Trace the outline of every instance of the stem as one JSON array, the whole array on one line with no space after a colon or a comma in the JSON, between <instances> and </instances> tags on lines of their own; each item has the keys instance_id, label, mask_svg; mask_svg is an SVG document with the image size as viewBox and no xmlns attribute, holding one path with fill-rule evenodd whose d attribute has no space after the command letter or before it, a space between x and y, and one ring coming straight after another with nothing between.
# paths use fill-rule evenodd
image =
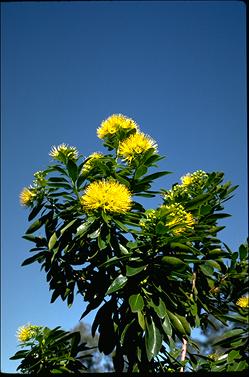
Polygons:
<instances>
[{"instance_id":1,"label":"stem","mask_svg":"<svg viewBox=\"0 0 249 377\"><path fill-rule=\"evenodd\" d=\"M183 341L182 348L181 357L181 361L185 361L187 349L187 341L184 337L182 340ZM180 369L180 372L184 372L184 368L183 365Z\"/></svg>"}]
</instances>

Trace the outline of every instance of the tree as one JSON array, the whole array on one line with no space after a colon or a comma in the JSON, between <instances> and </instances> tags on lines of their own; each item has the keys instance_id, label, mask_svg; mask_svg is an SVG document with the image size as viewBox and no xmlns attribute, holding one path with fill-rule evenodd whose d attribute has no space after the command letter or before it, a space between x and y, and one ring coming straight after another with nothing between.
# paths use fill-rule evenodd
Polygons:
<instances>
[{"instance_id":1,"label":"tree","mask_svg":"<svg viewBox=\"0 0 249 377\"><path fill-rule=\"evenodd\" d=\"M221 344L228 348L228 357L236 362L222 363L224 370L243 370L248 368L245 333L239 326L245 326L249 307L245 271L247 267L248 246L244 245L235 253L219 239L218 234L225 226L218 225L218 221L230 215L223 212L223 203L230 199L237 186L231 186L231 182L223 182L224 174L220 172L205 172L201 170L186 175L169 189L154 191L150 189L155 179L168 175L168 171L147 172L163 158L158 154L156 141L141 132L135 121L120 114L113 115L101 123L96 133L107 150L106 154L95 152L84 160L76 148L63 144L52 148L50 155L54 161L46 170L35 173L32 186L24 188L20 196L21 203L31 209L28 219L32 222L23 237L36 245L30 251L36 253L24 261L22 265L38 262L45 271L47 281L52 292L51 303L59 297L69 305L73 304L75 291L82 295L87 305L81 319L93 310L98 309L91 331L93 336L99 331L98 349L106 355L114 353L113 360L115 371L141 372L180 371L216 368L220 361L209 359L207 368L199 361L206 357L200 353L190 334L193 328L206 328L212 317L224 325L233 320L239 325L225 335L229 341ZM147 209L138 201L140 197L151 198L157 195L161 197L162 204L156 208ZM192 352L194 347L197 351L197 355Z\"/></svg>"}]
</instances>

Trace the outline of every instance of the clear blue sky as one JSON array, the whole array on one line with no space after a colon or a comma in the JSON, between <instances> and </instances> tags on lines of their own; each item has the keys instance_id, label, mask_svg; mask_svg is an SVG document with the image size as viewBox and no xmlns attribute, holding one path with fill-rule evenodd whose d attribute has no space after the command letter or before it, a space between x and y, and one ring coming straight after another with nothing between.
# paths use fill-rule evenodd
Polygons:
<instances>
[{"instance_id":1,"label":"clear blue sky","mask_svg":"<svg viewBox=\"0 0 249 377\"><path fill-rule=\"evenodd\" d=\"M96 150L102 150L101 142L96 136L96 129L102 120L114 113L122 113L136 120L144 132L149 134L158 142L160 153L168 157L159 164L161 168L175 173L159 180L157 187L170 188L183 174L200 169L207 171L223 171L227 180L239 185L236 195L227 205L226 210L234 216L221 222L228 227L220 235L235 250L247 238L246 100L246 52L245 48L246 12L245 3L238 1L185 1L91 2L40 2L2 3L2 213L2 314L2 372L14 372L18 363L7 359L17 351L16 329L27 322L54 327L59 325L68 331L76 325L85 306L81 299L77 299L74 306L69 310L61 300L50 305L50 296L44 273L39 270L40 264L22 267L21 262L29 256L28 251L31 244L21 238L28 225L27 218L28 212L19 205L19 194L22 188L32 182L34 172L44 169L50 161L48 154L52 145L64 142L76 146L85 157ZM157 205L158 201L149 198L149 206ZM89 323L92 318L89 314L86 319Z\"/></svg>"}]
</instances>

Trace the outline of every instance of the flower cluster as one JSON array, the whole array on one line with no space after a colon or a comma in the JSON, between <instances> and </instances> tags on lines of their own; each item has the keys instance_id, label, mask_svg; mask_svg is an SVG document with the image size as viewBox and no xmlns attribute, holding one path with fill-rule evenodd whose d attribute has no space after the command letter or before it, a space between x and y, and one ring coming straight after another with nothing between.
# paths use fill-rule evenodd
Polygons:
<instances>
[{"instance_id":1,"label":"flower cluster","mask_svg":"<svg viewBox=\"0 0 249 377\"><path fill-rule=\"evenodd\" d=\"M84 165L81 172L84 173L90 172L94 167L95 166L95 162L103 157L103 154L99 152L95 152L88 156Z\"/></svg>"},{"instance_id":2,"label":"flower cluster","mask_svg":"<svg viewBox=\"0 0 249 377\"><path fill-rule=\"evenodd\" d=\"M195 222L194 218L192 214L186 211L182 205L178 203L173 203L175 204L165 205L160 208L162 208L167 211L167 216L166 225L170 228L171 228L172 233L178 235L182 233L188 229L192 229Z\"/></svg>"},{"instance_id":3,"label":"flower cluster","mask_svg":"<svg viewBox=\"0 0 249 377\"><path fill-rule=\"evenodd\" d=\"M149 230L150 229L152 224L156 222L157 217L157 213L156 210L153 209L149 209L145 211L144 216L145 216L144 218L140 220L140 226L144 228L145 229Z\"/></svg>"},{"instance_id":4,"label":"flower cluster","mask_svg":"<svg viewBox=\"0 0 249 377\"><path fill-rule=\"evenodd\" d=\"M244 296L240 297L236 302L236 305L242 308L249 308L249 296Z\"/></svg>"},{"instance_id":5,"label":"flower cluster","mask_svg":"<svg viewBox=\"0 0 249 377\"><path fill-rule=\"evenodd\" d=\"M192 229L195 223L195 220L192 214L186 211L182 205L178 203L168 205L163 205L157 210L150 209L144 212L145 217L140 222L140 226L145 230L151 232L155 232L155 227L158 222L159 221L164 223L166 228L167 226L173 235L178 235L184 232L189 229Z\"/></svg>"},{"instance_id":6,"label":"flower cluster","mask_svg":"<svg viewBox=\"0 0 249 377\"><path fill-rule=\"evenodd\" d=\"M131 196L130 192L126 186L116 181L109 180L104 180L100 181L94 181L86 188L85 193L80 200L84 210L87 212L92 212L98 210L102 210L106 212L117 213L125 213L130 210L132 205Z\"/></svg>"},{"instance_id":7,"label":"flower cluster","mask_svg":"<svg viewBox=\"0 0 249 377\"><path fill-rule=\"evenodd\" d=\"M49 154L52 158L59 161L64 162L67 160L65 159L77 160L78 156L78 152L76 148L63 143L58 146L52 146L51 150Z\"/></svg>"},{"instance_id":8,"label":"flower cluster","mask_svg":"<svg viewBox=\"0 0 249 377\"><path fill-rule=\"evenodd\" d=\"M28 341L36 336L41 328L42 327L34 325L28 324L26 325L24 325L18 328L17 333L16 335L19 342L24 342Z\"/></svg>"},{"instance_id":9,"label":"flower cluster","mask_svg":"<svg viewBox=\"0 0 249 377\"><path fill-rule=\"evenodd\" d=\"M101 123L100 127L97 130L97 136L101 139L105 139L103 138L109 137L115 134L119 131L122 130L129 131L133 130L137 131L138 127L135 121L121 114L113 114Z\"/></svg>"},{"instance_id":10,"label":"flower cluster","mask_svg":"<svg viewBox=\"0 0 249 377\"><path fill-rule=\"evenodd\" d=\"M34 174L35 180L34 178L33 183L34 187L39 188L45 186L47 182L46 178L45 178L47 173L43 171L38 171Z\"/></svg>"},{"instance_id":11,"label":"flower cluster","mask_svg":"<svg viewBox=\"0 0 249 377\"><path fill-rule=\"evenodd\" d=\"M188 173L182 177L181 178L181 184L175 184L171 190L167 190L164 197L166 201L170 201L173 202L186 198L190 199L199 194L203 189L207 181L208 175L207 173L201 170L197 170L196 172L192 173Z\"/></svg>"},{"instance_id":12,"label":"flower cluster","mask_svg":"<svg viewBox=\"0 0 249 377\"><path fill-rule=\"evenodd\" d=\"M157 145L155 141L149 136L141 132L137 132L137 133L131 135L126 139L121 142L119 148L119 155L124 158L124 160L128 161L130 163L140 155L145 153L146 151L153 148L155 153L157 150Z\"/></svg>"}]
</instances>

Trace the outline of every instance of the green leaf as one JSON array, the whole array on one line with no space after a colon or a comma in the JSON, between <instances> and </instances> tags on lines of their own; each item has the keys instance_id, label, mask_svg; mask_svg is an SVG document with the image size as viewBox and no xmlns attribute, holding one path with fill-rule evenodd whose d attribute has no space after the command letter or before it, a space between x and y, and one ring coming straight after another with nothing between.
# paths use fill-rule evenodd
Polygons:
<instances>
[{"instance_id":1,"label":"green leaf","mask_svg":"<svg viewBox=\"0 0 249 377\"><path fill-rule=\"evenodd\" d=\"M213 275L213 271L214 273L213 267L212 267L205 263L205 264L199 266L204 275L208 276L209 277Z\"/></svg>"},{"instance_id":2,"label":"green leaf","mask_svg":"<svg viewBox=\"0 0 249 377\"><path fill-rule=\"evenodd\" d=\"M123 259L130 258L128 257L132 254L128 253L130 254L127 254L121 257L117 257L115 256L109 259L97 267L100 267L98 268L110 266L114 264L118 264L116 263Z\"/></svg>"},{"instance_id":3,"label":"green leaf","mask_svg":"<svg viewBox=\"0 0 249 377\"><path fill-rule=\"evenodd\" d=\"M65 182L66 183L62 182L60 183L48 183L48 186L52 188L63 188L67 190L71 190L72 189L71 185Z\"/></svg>"},{"instance_id":4,"label":"green leaf","mask_svg":"<svg viewBox=\"0 0 249 377\"><path fill-rule=\"evenodd\" d=\"M45 258L44 253L43 251L39 253L29 258L28 258L22 262L21 266L24 266L32 263L36 261L40 261L44 259Z\"/></svg>"},{"instance_id":5,"label":"green leaf","mask_svg":"<svg viewBox=\"0 0 249 377\"><path fill-rule=\"evenodd\" d=\"M145 269L146 265L145 266L135 267L131 267L127 265L126 266L126 276L133 276L139 273Z\"/></svg>"},{"instance_id":6,"label":"green leaf","mask_svg":"<svg viewBox=\"0 0 249 377\"><path fill-rule=\"evenodd\" d=\"M121 244L119 242L119 246L121 254L125 254L125 255L129 254L129 252L126 247L125 247Z\"/></svg>"},{"instance_id":7,"label":"green leaf","mask_svg":"<svg viewBox=\"0 0 249 377\"><path fill-rule=\"evenodd\" d=\"M162 327L166 335L171 336L172 336L172 329L169 317L168 316L166 312L164 316L164 321L162 323Z\"/></svg>"},{"instance_id":8,"label":"green leaf","mask_svg":"<svg viewBox=\"0 0 249 377\"><path fill-rule=\"evenodd\" d=\"M184 328L182 323L178 317L167 309L167 313L171 323L176 330L182 335L186 335L186 330Z\"/></svg>"},{"instance_id":9,"label":"green leaf","mask_svg":"<svg viewBox=\"0 0 249 377\"><path fill-rule=\"evenodd\" d=\"M37 220L30 225L26 232L26 234L30 234L34 232L40 228L44 223L44 222L39 219Z\"/></svg>"},{"instance_id":10,"label":"green leaf","mask_svg":"<svg viewBox=\"0 0 249 377\"><path fill-rule=\"evenodd\" d=\"M92 239L97 238L100 234L101 228L99 228L92 233L87 236Z\"/></svg>"},{"instance_id":11,"label":"green leaf","mask_svg":"<svg viewBox=\"0 0 249 377\"><path fill-rule=\"evenodd\" d=\"M152 300L151 300L148 302L151 307L153 307L154 310L158 316L158 317L162 319L167 315L165 303L162 300L160 296L159 298L159 302L157 306L156 303Z\"/></svg>"},{"instance_id":12,"label":"green leaf","mask_svg":"<svg viewBox=\"0 0 249 377\"><path fill-rule=\"evenodd\" d=\"M214 346L219 345L223 345L225 346L230 343L233 339L234 338L238 336L239 335L241 335L246 332L245 331L244 329L233 329L229 331L223 336L225 337L213 343Z\"/></svg>"},{"instance_id":13,"label":"green leaf","mask_svg":"<svg viewBox=\"0 0 249 377\"><path fill-rule=\"evenodd\" d=\"M146 324L145 331L145 340L146 352L148 360L151 361L153 357L157 355L161 349L163 337L160 331L156 326L155 322L153 320L152 316L149 315L149 316L145 318L145 326Z\"/></svg>"},{"instance_id":14,"label":"green leaf","mask_svg":"<svg viewBox=\"0 0 249 377\"><path fill-rule=\"evenodd\" d=\"M41 203L39 204L33 208L28 217L28 221L29 221L33 220L43 207L43 203Z\"/></svg>"},{"instance_id":15,"label":"green leaf","mask_svg":"<svg viewBox=\"0 0 249 377\"><path fill-rule=\"evenodd\" d=\"M129 232L129 229L121 222L120 221L113 218L114 223L115 222L119 229L123 230L125 232Z\"/></svg>"},{"instance_id":16,"label":"green leaf","mask_svg":"<svg viewBox=\"0 0 249 377\"><path fill-rule=\"evenodd\" d=\"M156 226L156 232L157 234L162 235L168 232L168 228L161 222L159 222Z\"/></svg>"},{"instance_id":17,"label":"green leaf","mask_svg":"<svg viewBox=\"0 0 249 377\"><path fill-rule=\"evenodd\" d=\"M144 175L145 173L146 175L147 170L148 170L146 166L142 165L141 166L140 165L136 171L135 176L134 178L137 179Z\"/></svg>"},{"instance_id":18,"label":"green leaf","mask_svg":"<svg viewBox=\"0 0 249 377\"><path fill-rule=\"evenodd\" d=\"M78 168L76 164L71 160L69 159L67 163L67 167L69 175L73 182L75 182L78 176Z\"/></svg>"},{"instance_id":19,"label":"green leaf","mask_svg":"<svg viewBox=\"0 0 249 377\"><path fill-rule=\"evenodd\" d=\"M140 326L142 329L143 330L145 330L145 319L143 313L140 311L138 311L137 314L138 318L138 322Z\"/></svg>"},{"instance_id":20,"label":"green leaf","mask_svg":"<svg viewBox=\"0 0 249 377\"><path fill-rule=\"evenodd\" d=\"M76 231L76 237L78 237L84 235L88 230L95 220L95 218L89 218L89 219L79 226Z\"/></svg>"},{"instance_id":21,"label":"green leaf","mask_svg":"<svg viewBox=\"0 0 249 377\"><path fill-rule=\"evenodd\" d=\"M55 231L51 237L50 237L48 245L49 250L52 250L55 244L56 244L57 238L56 232Z\"/></svg>"},{"instance_id":22,"label":"green leaf","mask_svg":"<svg viewBox=\"0 0 249 377\"><path fill-rule=\"evenodd\" d=\"M193 247L187 245L179 242L172 242L171 241L170 246L172 249L177 248L184 250L188 250L192 252L193 252Z\"/></svg>"},{"instance_id":23,"label":"green leaf","mask_svg":"<svg viewBox=\"0 0 249 377\"><path fill-rule=\"evenodd\" d=\"M106 242L102 239L100 234L99 233L98 240L98 246L100 250L102 250L106 248Z\"/></svg>"},{"instance_id":24,"label":"green leaf","mask_svg":"<svg viewBox=\"0 0 249 377\"><path fill-rule=\"evenodd\" d=\"M138 312L143 310L144 305L144 301L142 296L140 295L142 294L134 294L136 295L131 295L129 298L129 304L133 313Z\"/></svg>"},{"instance_id":25,"label":"green leaf","mask_svg":"<svg viewBox=\"0 0 249 377\"><path fill-rule=\"evenodd\" d=\"M25 358L30 351L31 350L23 350L16 352L15 355L9 358L11 360L16 360L21 358Z\"/></svg>"},{"instance_id":26,"label":"green leaf","mask_svg":"<svg viewBox=\"0 0 249 377\"><path fill-rule=\"evenodd\" d=\"M77 219L73 219L75 220L70 221L67 225L60 230L61 235L70 227L77 221Z\"/></svg>"},{"instance_id":27,"label":"green leaf","mask_svg":"<svg viewBox=\"0 0 249 377\"><path fill-rule=\"evenodd\" d=\"M172 173L167 171L161 171L163 172L159 172L148 175L141 180L140 180L139 184L145 183L153 181L153 180L163 176Z\"/></svg>"},{"instance_id":28,"label":"green leaf","mask_svg":"<svg viewBox=\"0 0 249 377\"><path fill-rule=\"evenodd\" d=\"M186 267L186 265L181 259L171 256L164 256L161 260L163 264L170 267L171 268L181 269L185 267Z\"/></svg>"},{"instance_id":29,"label":"green leaf","mask_svg":"<svg viewBox=\"0 0 249 377\"><path fill-rule=\"evenodd\" d=\"M207 202L211 195L209 193L205 193L197 196L188 203L190 204L186 204L185 208L186 208L187 212L188 211L192 209L195 209L199 207L206 202Z\"/></svg>"},{"instance_id":30,"label":"green leaf","mask_svg":"<svg viewBox=\"0 0 249 377\"><path fill-rule=\"evenodd\" d=\"M231 363L234 359L239 358L240 358L240 354L239 351L233 350L229 352L228 357L228 362Z\"/></svg>"},{"instance_id":31,"label":"green leaf","mask_svg":"<svg viewBox=\"0 0 249 377\"><path fill-rule=\"evenodd\" d=\"M112 282L112 283L109 287L106 293L107 295L117 291L118 290L119 290L125 286L128 280L129 279L121 274Z\"/></svg>"},{"instance_id":32,"label":"green leaf","mask_svg":"<svg viewBox=\"0 0 249 377\"><path fill-rule=\"evenodd\" d=\"M248 253L248 247L246 247L246 246L242 244L241 246L240 244L239 251L240 259L242 260L247 259Z\"/></svg>"}]
</instances>

